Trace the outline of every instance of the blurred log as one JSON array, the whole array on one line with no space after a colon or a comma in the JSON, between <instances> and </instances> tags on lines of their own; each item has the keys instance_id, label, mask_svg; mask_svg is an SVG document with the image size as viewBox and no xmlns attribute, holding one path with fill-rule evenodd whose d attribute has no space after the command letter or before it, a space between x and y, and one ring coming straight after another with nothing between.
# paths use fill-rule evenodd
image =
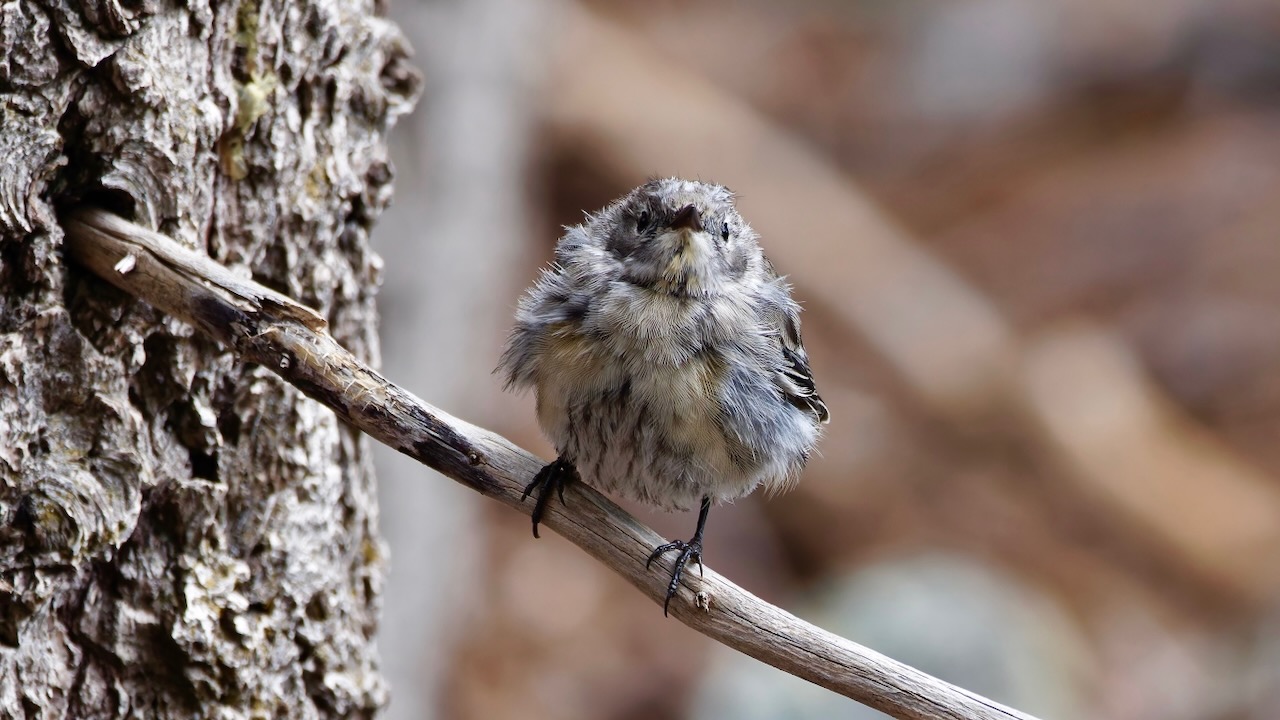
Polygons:
<instances>
[{"instance_id":1,"label":"blurred log","mask_svg":"<svg viewBox=\"0 0 1280 720\"><path fill-rule=\"evenodd\" d=\"M502 389L487 372L495 364L514 301L504 288L525 284L533 269L526 200L526 167L533 104L527 82L540 32L541 3L534 0L445 0L437 2L394 2L387 5L417 51L416 60L430 79L416 112L404 120L396 147L396 201L380 221L375 243L385 263L379 303L384 372L444 407L466 407L478 417L495 417L493 406ZM393 558L385 586L382 626L395 629L378 637L384 671L395 695L382 720L416 720L437 715L458 684L446 676L455 672L457 645L473 638L475 623L458 622L486 588L484 501L444 483L424 482L422 465L382 447L375 447L381 526ZM432 572L422 572L417 559L430 557ZM483 678L486 689L492 689L492 676Z\"/></svg>"},{"instance_id":2,"label":"blurred log","mask_svg":"<svg viewBox=\"0 0 1280 720\"><path fill-rule=\"evenodd\" d=\"M1275 559L1280 543L1280 488L1226 447L1218 438L1186 416L1147 379L1137 358L1120 338L1099 328L1081 324L1049 331L1029 347L1022 373L1028 407L1084 491L1152 533L1197 572L1260 604L1280 591L1280 573Z\"/></svg>"}]
</instances>

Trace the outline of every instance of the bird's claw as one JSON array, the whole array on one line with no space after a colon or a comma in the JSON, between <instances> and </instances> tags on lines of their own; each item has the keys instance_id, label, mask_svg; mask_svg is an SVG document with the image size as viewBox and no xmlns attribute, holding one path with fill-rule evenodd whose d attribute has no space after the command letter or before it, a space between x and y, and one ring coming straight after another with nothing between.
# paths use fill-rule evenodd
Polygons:
<instances>
[{"instance_id":1,"label":"bird's claw","mask_svg":"<svg viewBox=\"0 0 1280 720\"><path fill-rule=\"evenodd\" d=\"M562 504L565 504L564 486L578 478L577 470L571 462L562 458L558 458L541 469L523 491L521 501L528 499L530 495L537 491L536 502L531 515L533 534L535 538L540 538L538 528L552 494L558 495Z\"/></svg>"},{"instance_id":2,"label":"bird's claw","mask_svg":"<svg viewBox=\"0 0 1280 720\"><path fill-rule=\"evenodd\" d=\"M696 538L689 542L678 540L666 543L657 547L651 554L646 563L647 570L657 558L673 550L678 551L670 581L667 587L664 603L664 617L668 615L669 604L678 591L679 585L685 568L690 560L696 561L701 575L705 574L702 559L702 545L700 539Z\"/></svg>"}]
</instances>

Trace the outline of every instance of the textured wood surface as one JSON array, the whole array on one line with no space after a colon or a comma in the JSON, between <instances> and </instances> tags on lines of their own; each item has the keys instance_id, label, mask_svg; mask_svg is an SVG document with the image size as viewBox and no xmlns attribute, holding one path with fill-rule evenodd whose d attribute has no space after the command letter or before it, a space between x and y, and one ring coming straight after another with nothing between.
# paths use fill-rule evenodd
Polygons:
<instances>
[{"instance_id":1,"label":"textured wood surface","mask_svg":"<svg viewBox=\"0 0 1280 720\"><path fill-rule=\"evenodd\" d=\"M388 700L374 645L385 559L378 529L369 441L260 367L238 363L232 351L64 262L56 210L89 195L165 232L180 245L315 306L345 345L366 359L378 357L374 295L379 265L367 244L369 229L389 199L391 175L384 141L391 121L411 106L418 85L399 32L369 0L221 3L96 3L15 1L0 9L0 426L0 717L370 717Z\"/></svg>"}]
</instances>

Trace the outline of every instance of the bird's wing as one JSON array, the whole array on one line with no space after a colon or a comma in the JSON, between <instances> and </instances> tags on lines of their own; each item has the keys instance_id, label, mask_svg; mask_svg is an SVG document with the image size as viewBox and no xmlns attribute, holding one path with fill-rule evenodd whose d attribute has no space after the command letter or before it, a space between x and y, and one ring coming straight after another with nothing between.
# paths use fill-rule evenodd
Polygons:
<instances>
[{"instance_id":1,"label":"bird's wing","mask_svg":"<svg viewBox=\"0 0 1280 720\"><path fill-rule=\"evenodd\" d=\"M822 423L828 423L830 416L829 411L825 403L817 392L809 362L799 331L799 323L795 307L784 309L780 316L778 339L781 345L782 361L775 370L774 381L782 391L788 402L803 410L810 412Z\"/></svg>"}]
</instances>

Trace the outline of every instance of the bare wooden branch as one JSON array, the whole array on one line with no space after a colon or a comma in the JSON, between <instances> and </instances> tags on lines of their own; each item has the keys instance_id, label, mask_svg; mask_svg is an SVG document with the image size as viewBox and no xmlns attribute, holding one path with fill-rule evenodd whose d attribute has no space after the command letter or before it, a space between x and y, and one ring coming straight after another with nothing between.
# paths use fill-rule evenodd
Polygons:
<instances>
[{"instance_id":1,"label":"bare wooden branch","mask_svg":"<svg viewBox=\"0 0 1280 720\"><path fill-rule=\"evenodd\" d=\"M522 487L544 463L498 435L448 415L388 381L335 343L318 315L286 297L243 278L171 240L100 209L81 209L64 218L67 256L109 282L234 348L244 360L266 366L363 432L487 496L526 514L532 505L521 501ZM708 569L702 578L690 575L671 607L672 615L700 633L778 668L903 720L990 720L1031 717L943 681L810 624L758 598ZM595 490L580 484L566 489L566 504L552 503L543 522L622 576L660 605L671 568L667 560L647 571L644 563L653 547L664 540Z\"/></svg>"}]
</instances>

